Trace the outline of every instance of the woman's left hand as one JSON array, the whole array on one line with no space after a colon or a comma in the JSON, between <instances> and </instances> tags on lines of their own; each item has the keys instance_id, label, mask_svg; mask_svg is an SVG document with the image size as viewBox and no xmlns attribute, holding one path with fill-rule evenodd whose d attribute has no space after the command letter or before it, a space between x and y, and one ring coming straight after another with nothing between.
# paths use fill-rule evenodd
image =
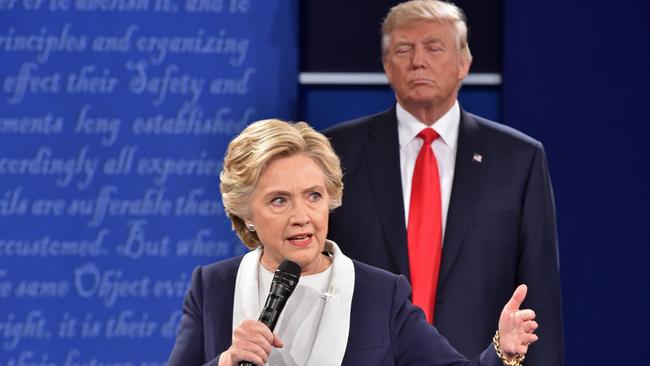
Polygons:
<instances>
[{"instance_id":1,"label":"woman's left hand","mask_svg":"<svg viewBox=\"0 0 650 366\"><path fill-rule=\"evenodd\" d=\"M500 348L509 358L513 358L519 355L525 355L528 350L528 346L538 340L538 336L532 333L539 327L535 320L535 312L530 309L519 309L526 296L527 290L527 285L519 285L514 293L512 297L504 307L500 316L498 328L499 328Z\"/></svg>"}]
</instances>

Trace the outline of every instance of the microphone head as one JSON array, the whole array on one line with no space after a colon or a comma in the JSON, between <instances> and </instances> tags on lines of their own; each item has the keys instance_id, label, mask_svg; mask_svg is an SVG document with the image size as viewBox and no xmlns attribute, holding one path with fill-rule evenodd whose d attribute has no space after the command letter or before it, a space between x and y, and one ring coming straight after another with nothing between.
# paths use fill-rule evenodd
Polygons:
<instances>
[{"instance_id":1,"label":"microphone head","mask_svg":"<svg viewBox=\"0 0 650 366\"><path fill-rule=\"evenodd\" d=\"M284 260L275 272L271 285L269 293L267 297L265 305L259 318L259 321L267 325L272 330L273 330L281 312L289 298L297 286L300 277L301 267L293 261Z\"/></svg>"},{"instance_id":2,"label":"microphone head","mask_svg":"<svg viewBox=\"0 0 650 366\"><path fill-rule=\"evenodd\" d=\"M299 278L301 273L301 266L296 263L292 261L288 260L284 260L279 266L277 270L280 272L287 273Z\"/></svg>"}]
</instances>

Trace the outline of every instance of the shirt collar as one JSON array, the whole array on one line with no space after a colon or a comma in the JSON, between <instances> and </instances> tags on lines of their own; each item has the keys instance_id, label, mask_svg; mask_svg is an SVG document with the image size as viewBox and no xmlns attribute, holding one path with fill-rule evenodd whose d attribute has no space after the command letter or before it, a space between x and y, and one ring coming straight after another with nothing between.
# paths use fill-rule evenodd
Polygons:
<instances>
[{"instance_id":1,"label":"shirt collar","mask_svg":"<svg viewBox=\"0 0 650 366\"><path fill-rule=\"evenodd\" d=\"M458 137L458 133L460 121L460 109L458 101L455 101L454 105L439 119L433 123L431 127L436 131L444 143L451 149L455 149ZM414 116L407 111L397 102L396 108L396 112L398 124L398 135L400 148L404 147L416 138L419 132L428 126L420 121Z\"/></svg>"}]
</instances>

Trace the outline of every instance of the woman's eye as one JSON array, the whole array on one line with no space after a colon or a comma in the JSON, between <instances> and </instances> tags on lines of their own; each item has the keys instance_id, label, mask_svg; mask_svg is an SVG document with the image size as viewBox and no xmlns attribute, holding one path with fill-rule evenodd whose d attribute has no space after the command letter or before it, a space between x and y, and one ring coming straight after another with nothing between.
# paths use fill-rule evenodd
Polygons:
<instances>
[{"instance_id":1,"label":"woman's eye","mask_svg":"<svg viewBox=\"0 0 650 366\"><path fill-rule=\"evenodd\" d=\"M271 204L277 206L283 205L286 201L287 200L283 197L276 197L271 200Z\"/></svg>"},{"instance_id":2,"label":"woman's eye","mask_svg":"<svg viewBox=\"0 0 650 366\"><path fill-rule=\"evenodd\" d=\"M322 198L322 194L319 192L311 192L309 196L310 200L314 202L320 200Z\"/></svg>"}]
</instances>

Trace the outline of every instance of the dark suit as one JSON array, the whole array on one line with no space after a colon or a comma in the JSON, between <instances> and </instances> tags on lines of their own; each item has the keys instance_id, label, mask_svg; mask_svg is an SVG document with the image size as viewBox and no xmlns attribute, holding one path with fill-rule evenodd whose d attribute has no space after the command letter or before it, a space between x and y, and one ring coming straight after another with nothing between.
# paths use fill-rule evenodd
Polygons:
<instances>
[{"instance_id":1,"label":"dark suit","mask_svg":"<svg viewBox=\"0 0 650 366\"><path fill-rule=\"evenodd\" d=\"M492 336L497 328L500 312L518 284L525 283L529 289L524 306L535 309L540 326L537 333L541 339L530 348L525 364L529 366L563 365L564 354L554 202L544 152L540 143L515 130L461 111L455 172L445 231L436 305L434 324L456 349L471 358L483 350L486 339ZM325 131L341 160L344 171L344 188L343 205L330 215L330 238L339 244L343 252L352 258L409 277L407 243L400 169L400 159L396 112L393 108L385 112L337 125Z\"/></svg>"},{"instance_id":2,"label":"dark suit","mask_svg":"<svg viewBox=\"0 0 650 366\"><path fill-rule=\"evenodd\" d=\"M483 340L485 351L473 361L466 361L433 327L426 323L422 311L409 302L410 287L405 278L354 261L355 281L350 318L350 328L346 351L342 365L358 365L387 366L392 365L471 366L497 366L501 364L492 348L489 337ZM230 347L232 336L233 299L237 272L242 256L196 269L193 274L191 288L184 301L183 316L175 345L167 366L217 365L219 355Z\"/></svg>"}]
</instances>

